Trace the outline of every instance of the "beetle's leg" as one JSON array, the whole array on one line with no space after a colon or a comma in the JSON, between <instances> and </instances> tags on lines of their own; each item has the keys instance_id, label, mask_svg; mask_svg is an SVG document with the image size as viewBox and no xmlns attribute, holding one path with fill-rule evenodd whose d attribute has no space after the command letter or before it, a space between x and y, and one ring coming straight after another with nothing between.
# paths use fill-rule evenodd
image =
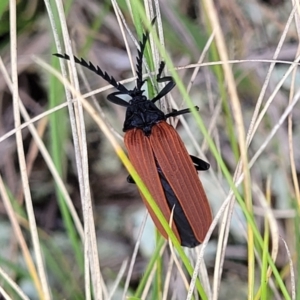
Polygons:
<instances>
[{"instance_id":1,"label":"beetle's leg","mask_svg":"<svg viewBox=\"0 0 300 300\"><path fill-rule=\"evenodd\" d=\"M190 156L191 158L197 171L205 171L209 169L210 168L210 164L195 156L191 155Z\"/></svg>"},{"instance_id":2,"label":"beetle's leg","mask_svg":"<svg viewBox=\"0 0 300 300\"><path fill-rule=\"evenodd\" d=\"M135 184L135 182L131 175L128 175L127 178L127 182L133 184Z\"/></svg>"},{"instance_id":3,"label":"beetle's leg","mask_svg":"<svg viewBox=\"0 0 300 300\"><path fill-rule=\"evenodd\" d=\"M117 91L119 92L114 92L108 95L107 98L109 101L113 103L121 106L128 107L129 105L129 103L121 98L116 96L119 95L123 95L128 93L121 92Z\"/></svg>"},{"instance_id":4,"label":"beetle's leg","mask_svg":"<svg viewBox=\"0 0 300 300\"><path fill-rule=\"evenodd\" d=\"M172 112L165 115L166 118L173 117L174 117L188 113L192 112L190 111L192 110L188 108L186 109L179 110L173 109ZM197 106L194 107L198 112L199 108L198 106Z\"/></svg>"},{"instance_id":5,"label":"beetle's leg","mask_svg":"<svg viewBox=\"0 0 300 300\"><path fill-rule=\"evenodd\" d=\"M151 100L154 103L159 100L172 90L175 86L176 85L172 77L170 76L161 77L163 70L165 66L165 62L161 61L157 77L157 82L168 82L165 86L158 94L158 95Z\"/></svg>"}]
</instances>

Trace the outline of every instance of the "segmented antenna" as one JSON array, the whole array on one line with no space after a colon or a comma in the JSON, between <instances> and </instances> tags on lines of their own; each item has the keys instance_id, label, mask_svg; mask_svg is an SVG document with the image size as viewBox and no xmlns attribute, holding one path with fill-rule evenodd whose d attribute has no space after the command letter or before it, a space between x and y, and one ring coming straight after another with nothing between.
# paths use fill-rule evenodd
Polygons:
<instances>
[{"instance_id":1,"label":"segmented antenna","mask_svg":"<svg viewBox=\"0 0 300 300\"><path fill-rule=\"evenodd\" d=\"M138 49L138 54L136 59L137 61L136 67L137 81L137 87L136 85L137 90L141 90L142 87L145 81L145 80L142 79L142 75L143 59L144 51L146 47L147 42L149 38L149 31L147 31L143 34L142 39L143 40L139 42L140 49ZM151 22L151 26L153 26L156 20L156 18L155 16Z\"/></svg>"},{"instance_id":2,"label":"segmented antenna","mask_svg":"<svg viewBox=\"0 0 300 300\"><path fill-rule=\"evenodd\" d=\"M115 80L113 76L109 76L105 71L103 72L99 66L95 66L92 62L88 61L88 62L82 58L80 59L75 56L74 57L74 62L86 68L95 73L101 77L106 81L116 88L116 89L125 94L128 94L129 91L127 90L125 86ZM70 56L66 54L62 55L62 54L55 53L57 54L53 54L53 55L63 59L70 60Z\"/></svg>"},{"instance_id":3,"label":"segmented antenna","mask_svg":"<svg viewBox=\"0 0 300 300\"><path fill-rule=\"evenodd\" d=\"M147 41L149 37L149 32L145 32L147 33L143 34L142 41L139 42L140 48L138 51L138 54L136 58L137 62L136 67L137 81L137 89L140 90L141 90L142 87L145 81L145 80L142 79L143 56Z\"/></svg>"},{"instance_id":4,"label":"segmented antenna","mask_svg":"<svg viewBox=\"0 0 300 300\"><path fill-rule=\"evenodd\" d=\"M100 66L95 66L93 63L82 58L78 58L74 56L74 62L88 69L101 77L106 81L116 88L116 89L122 93L134 96L135 95L142 93L141 89L144 83L142 70L143 64L143 57L146 45L149 38L149 31L146 31L142 37L142 41L139 42L139 46L138 53L136 60L137 60L136 67L136 72L137 76L136 87L132 90L129 91L125 86L115 80L113 76L109 76L107 72L101 70ZM62 54L56 53L54 56L68 60L70 60L70 56L66 54ZM156 20L155 16L151 22L151 26L153 26Z\"/></svg>"}]
</instances>

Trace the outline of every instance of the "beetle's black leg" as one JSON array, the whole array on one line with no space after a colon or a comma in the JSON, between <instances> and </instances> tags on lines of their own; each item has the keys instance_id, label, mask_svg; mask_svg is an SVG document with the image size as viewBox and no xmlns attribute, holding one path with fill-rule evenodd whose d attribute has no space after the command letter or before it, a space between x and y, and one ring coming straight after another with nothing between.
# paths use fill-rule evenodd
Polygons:
<instances>
[{"instance_id":1,"label":"beetle's black leg","mask_svg":"<svg viewBox=\"0 0 300 300\"><path fill-rule=\"evenodd\" d=\"M108 100L113 103L121 106L128 107L130 104L126 101L119 97L116 96L118 95L122 95L127 94L129 93L119 92L114 92L110 94L107 97Z\"/></svg>"},{"instance_id":2,"label":"beetle's black leg","mask_svg":"<svg viewBox=\"0 0 300 300\"><path fill-rule=\"evenodd\" d=\"M172 112L165 115L166 118L178 116L183 114L190 113L191 111L188 107L187 109L177 110L173 109ZM198 106L197 106L194 107L198 112L199 108Z\"/></svg>"},{"instance_id":3,"label":"beetle's black leg","mask_svg":"<svg viewBox=\"0 0 300 300\"><path fill-rule=\"evenodd\" d=\"M191 158L197 171L205 171L209 169L210 168L210 164L195 156L191 155L190 156Z\"/></svg>"},{"instance_id":4,"label":"beetle's black leg","mask_svg":"<svg viewBox=\"0 0 300 300\"><path fill-rule=\"evenodd\" d=\"M161 61L160 64L157 76L157 82L173 82L173 83L175 87L175 83L172 77L170 76L161 77L163 71L165 67L165 62L163 61Z\"/></svg>"},{"instance_id":5,"label":"beetle's black leg","mask_svg":"<svg viewBox=\"0 0 300 300\"><path fill-rule=\"evenodd\" d=\"M135 184L135 182L131 175L128 175L127 178L127 182L133 184Z\"/></svg>"},{"instance_id":6,"label":"beetle's black leg","mask_svg":"<svg viewBox=\"0 0 300 300\"><path fill-rule=\"evenodd\" d=\"M157 82L168 82L164 88L158 93L158 95L151 100L154 103L159 100L172 90L175 86L176 85L172 77L170 76L161 77L163 70L165 66L165 62L161 61L157 77Z\"/></svg>"}]
</instances>

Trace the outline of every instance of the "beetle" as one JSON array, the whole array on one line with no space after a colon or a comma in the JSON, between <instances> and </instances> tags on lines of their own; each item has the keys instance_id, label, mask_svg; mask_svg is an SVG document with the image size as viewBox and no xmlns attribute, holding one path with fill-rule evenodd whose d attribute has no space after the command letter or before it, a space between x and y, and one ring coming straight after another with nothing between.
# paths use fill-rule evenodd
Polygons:
<instances>
[{"instance_id":1,"label":"beetle","mask_svg":"<svg viewBox=\"0 0 300 300\"><path fill-rule=\"evenodd\" d=\"M161 77L166 64L161 61L156 78L157 82L165 82L166 84L158 94L151 100L145 96L142 87L146 80L143 80L142 68L144 52L150 33L146 30L139 44L139 48L137 57L136 72L137 76L136 85L132 90L127 89L124 85L118 82L99 67L81 58L74 57L75 63L87 68L104 79L117 90L107 96L108 101L127 108L123 129L125 133L124 141L130 161L147 187L168 222L173 212L172 229L182 246L192 248L198 245L203 241L212 221L211 209L197 171L208 170L210 166L207 162L189 154L176 130L166 122L168 118L178 116L190 112L190 109L174 110L166 114L158 108L155 104L175 87L175 82L171 76ZM167 239L167 234L142 193L140 192L142 198L159 232ZM70 60L69 55L56 53L55 56L63 59ZM126 95L130 96L129 102L122 99L119 95ZM129 183L135 183L130 174L127 179ZM154 18L152 25L156 22Z\"/></svg>"}]
</instances>

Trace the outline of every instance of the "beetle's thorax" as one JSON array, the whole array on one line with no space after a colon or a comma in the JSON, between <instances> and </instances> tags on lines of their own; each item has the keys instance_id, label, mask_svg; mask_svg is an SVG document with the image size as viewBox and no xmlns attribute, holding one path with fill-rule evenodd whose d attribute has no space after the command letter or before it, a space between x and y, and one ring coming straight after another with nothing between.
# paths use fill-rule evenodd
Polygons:
<instances>
[{"instance_id":1,"label":"beetle's thorax","mask_svg":"<svg viewBox=\"0 0 300 300\"><path fill-rule=\"evenodd\" d=\"M130 130L135 128L140 129L148 136L151 134L151 130L152 126L165 119L165 115L154 103L149 100L144 96L140 96L130 99L130 104L127 109L126 114L123 130L124 131Z\"/></svg>"}]
</instances>

